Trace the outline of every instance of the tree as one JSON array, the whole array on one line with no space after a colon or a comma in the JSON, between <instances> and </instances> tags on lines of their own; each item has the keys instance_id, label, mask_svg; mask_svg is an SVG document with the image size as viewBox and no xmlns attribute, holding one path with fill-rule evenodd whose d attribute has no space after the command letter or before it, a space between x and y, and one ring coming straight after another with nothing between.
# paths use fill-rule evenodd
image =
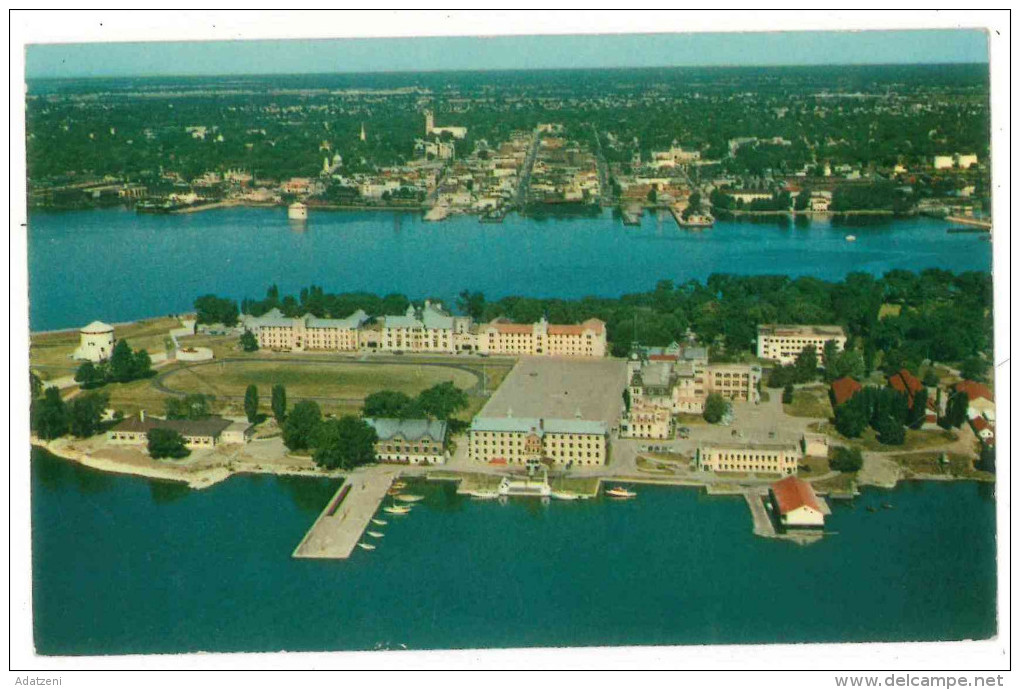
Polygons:
<instances>
[{"instance_id":1,"label":"tree","mask_svg":"<svg viewBox=\"0 0 1020 690\"><path fill-rule=\"evenodd\" d=\"M152 361L148 352L144 349L139 349L134 351L133 357L132 378L135 379L145 378L152 375Z\"/></svg>"},{"instance_id":2,"label":"tree","mask_svg":"<svg viewBox=\"0 0 1020 690\"><path fill-rule=\"evenodd\" d=\"M972 357L963 361L960 366L960 374L963 379L981 382L986 381L986 374L988 366L980 357Z\"/></svg>"},{"instance_id":3,"label":"tree","mask_svg":"<svg viewBox=\"0 0 1020 690\"><path fill-rule=\"evenodd\" d=\"M286 416L287 403L286 396L286 388L281 384L276 384L272 387L271 394L271 407L274 417L278 424L282 424Z\"/></svg>"},{"instance_id":4,"label":"tree","mask_svg":"<svg viewBox=\"0 0 1020 690\"><path fill-rule=\"evenodd\" d=\"M418 408L416 401L409 396L401 392L386 390L369 394L364 400L362 413L366 417L395 418L400 419L409 417L408 412Z\"/></svg>"},{"instance_id":5,"label":"tree","mask_svg":"<svg viewBox=\"0 0 1020 690\"><path fill-rule=\"evenodd\" d=\"M817 351L813 345L805 345L801 352L798 354L793 366L796 372L797 382L802 383L811 381L815 379L817 375L818 363Z\"/></svg>"},{"instance_id":6,"label":"tree","mask_svg":"<svg viewBox=\"0 0 1020 690\"><path fill-rule=\"evenodd\" d=\"M168 419L188 419L192 420L204 418L210 416L210 403L213 398L204 394L196 393L187 395L182 398L171 397L166 400L166 415Z\"/></svg>"},{"instance_id":7,"label":"tree","mask_svg":"<svg viewBox=\"0 0 1020 690\"><path fill-rule=\"evenodd\" d=\"M128 382L134 378L135 368L135 361L134 354L131 349L126 340L119 340L115 346L109 360L109 377L112 381L119 382Z\"/></svg>"},{"instance_id":8,"label":"tree","mask_svg":"<svg viewBox=\"0 0 1020 690\"><path fill-rule=\"evenodd\" d=\"M246 329L240 338L240 344L244 352L253 352L259 349L257 338L251 331Z\"/></svg>"},{"instance_id":9,"label":"tree","mask_svg":"<svg viewBox=\"0 0 1020 690\"><path fill-rule=\"evenodd\" d=\"M967 421L967 417L969 405L969 397L967 393L962 391L958 391L950 395L943 423L944 426L958 428Z\"/></svg>"},{"instance_id":10,"label":"tree","mask_svg":"<svg viewBox=\"0 0 1020 690\"><path fill-rule=\"evenodd\" d=\"M924 423L927 412L928 392L927 388L920 388L914 395L912 399L912 405L910 409L909 426L913 429L920 429Z\"/></svg>"},{"instance_id":11,"label":"tree","mask_svg":"<svg viewBox=\"0 0 1020 690\"><path fill-rule=\"evenodd\" d=\"M712 424L718 423L729 412L729 404L717 393L710 393L707 398L704 407L703 416L706 421Z\"/></svg>"},{"instance_id":12,"label":"tree","mask_svg":"<svg viewBox=\"0 0 1020 690\"><path fill-rule=\"evenodd\" d=\"M79 438L86 438L95 434L100 428L102 418L108 404L109 398L107 394L98 392L89 392L73 398L68 406L68 413L69 429L73 435Z\"/></svg>"},{"instance_id":13,"label":"tree","mask_svg":"<svg viewBox=\"0 0 1020 690\"><path fill-rule=\"evenodd\" d=\"M467 314L477 321L482 321L485 310L485 298L483 293L465 290L460 293L457 303L460 311Z\"/></svg>"},{"instance_id":14,"label":"tree","mask_svg":"<svg viewBox=\"0 0 1020 690\"><path fill-rule=\"evenodd\" d=\"M40 438L48 440L57 438L67 433L69 420L66 405L57 387L51 386L46 388L42 397L33 401L31 412L31 425Z\"/></svg>"},{"instance_id":15,"label":"tree","mask_svg":"<svg viewBox=\"0 0 1020 690\"><path fill-rule=\"evenodd\" d=\"M869 418L861 403L855 403L856 398L862 394L858 393L854 398L838 406L835 411L835 427L840 434L848 438L858 438L868 425Z\"/></svg>"},{"instance_id":16,"label":"tree","mask_svg":"<svg viewBox=\"0 0 1020 690\"><path fill-rule=\"evenodd\" d=\"M74 380L81 385L81 388L87 389L96 387L105 384L105 374L90 361L85 361L80 365L75 374Z\"/></svg>"},{"instance_id":17,"label":"tree","mask_svg":"<svg viewBox=\"0 0 1020 690\"><path fill-rule=\"evenodd\" d=\"M297 403L287 416L282 431L283 443L291 450L302 450L310 447L317 428L321 422L321 412L318 404L313 401L306 400Z\"/></svg>"},{"instance_id":18,"label":"tree","mask_svg":"<svg viewBox=\"0 0 1020 690\"><path fill-rule=\"evenodd\" d=\"M175 430L164 428L153 428L148 431L148 451L151 457L155 459L167 458L180 459L188 456L190 452L185 445L183 437Z\"/></svg>"},{"instance_id":19,"label":"tree","mask_svg":"<svg viewBox=\"0 0 1020 690\"><path fill-rule=\"evenodd\" d=\"M244 399L244 408L247 420L251 423L255 423L258 417L259 399L258 391L255 384L249 384L246 389Z\"/></svg>"},{"instance_id":20,"label":"tree","mask_svg":"<svg viewBox=\"0 0 1020 690\"><path fill-rule=\"evenodd\" d=\"M338 419L327 420L319 425L314 434L315 449L313 457L316 464L329 469L350 469L375 460L374 444L378 439L375 430L363 420L356 417L345 415Z\"/></svg>"},{"instance_id":21,"label":"tree","mask_svg":"<svg viewBox=\"0 0 1020 690\"><path fill-rule=\"evenodd\" d=\"M631 408L631 397L630 393L629 388L624 388L622 395L626 413L630 414L629 413Z\"/></svg>"},{"instance_id":22,"label":"tree","mask_svg":"<svg viewBox=\"0 0 1020 690\"><path fill-rule=\"evenodd\" d=\"M928 367L923 375L922 382L925 386L930 388L939 386L939 378L934 369L934 367Z\"/></svg>"},{"instance_id":23,"label":"tree","mask_svg":"<svg viewBox=\"0 0 1020 690\"><path fill-rule=\"evenodd\" d=\"M446 381L423 391L418 396L417 401L425 415L431 418L442 420L447 420L457 412L468 405L467 393L458 388L450 381Z\"/></svg>"},{"instance_id":24,"label":"tree","mask_svg":"<svg viewBox=\"0 0 1020 690\"><path fill-rule=\"evenodd\" d=\"M850 448L839 446L835 446L832 451L829 461L830 468L838 471L851 473L859 471L863 464L862 454L860 448Z\"/></svg>"},{"instance_id":25,"label":"tree","mask_svg":"<svg viewBox=\"0 0 1020 690\"><path fill-rule=\"evenodd\" d=\"M222 298L210 294L199 297L195 300L194 305L196 312L196 319L199 324L215 324L220 323L229 327L236 325L239 315L237 303L233 300Z\"/></svg>"},{"instance_id":26,"label":"tree","mask_svg":"<svg viewBox=\"0 0 1020 690\"><path fill-rule=\"evenodd\" d=\"M884 416L878 422L876 426L879 442L888 445L902 445L905 440L906 430L902 423L890 416Z\"/></svg>"},{"instance_id":27,"label":"tree","mask_svg":"<svg viewBox=\"0 0 1020 690\"><path fill-rule=\"evenodd\" d=\"M782 399L782 403L789 404L793 402L794 394L794 387L792 383L786 383L783 388Z\"/></svg>"},{"instance_id":28,"label":"tree","mask_svg":"<svg viewBox=\"0 0 1020 690\"><path fill-rule=\"evenodd\" d=\"M44 387L42 380L36 373L30 370L30 394L33 399L40 397L43 393Z\"/></svg>"},{"instance_id":29,"label":"tree","mask_svg":"<svg viewBox=\"0 0 1020 690\"><path fill-rule=\"evenodd\" d=\"M833 381L840 377L838 370L838 355L839 351L835 340L828 340L824 343L823 350L823 363L825 374L825 378L827 382Z\"/></svg>"}]
</instances>

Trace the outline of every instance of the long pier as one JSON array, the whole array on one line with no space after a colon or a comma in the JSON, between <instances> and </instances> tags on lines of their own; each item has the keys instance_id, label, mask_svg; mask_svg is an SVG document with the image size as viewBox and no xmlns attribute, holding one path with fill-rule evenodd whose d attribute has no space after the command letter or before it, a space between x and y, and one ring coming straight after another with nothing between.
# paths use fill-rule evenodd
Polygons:
<instances>
[{"instance_id":1,"label":"long pier","mask_svg":"<svg viewBox=\"0 0 1020 690\"><path fill-rule=\"evenodd\" d=\"M765 493L762 491L749 490L744 493L745 498L751 512L753 523L753 531L755 535L766 537L776 537L777 533L764 505L763 500Z\"/></svg>"},{"instance_id":2,"label":"long pier","mask_svg":"<svg viewBox=\"0 0 1020 690\"><path fill-rule=\"evenodd\" d=\"M398 468L372 468L372 470L352 473L334 495L292 554L293 558L345 559L349 557L361 538L399 472Z\"/></svg>"}]
</instances>

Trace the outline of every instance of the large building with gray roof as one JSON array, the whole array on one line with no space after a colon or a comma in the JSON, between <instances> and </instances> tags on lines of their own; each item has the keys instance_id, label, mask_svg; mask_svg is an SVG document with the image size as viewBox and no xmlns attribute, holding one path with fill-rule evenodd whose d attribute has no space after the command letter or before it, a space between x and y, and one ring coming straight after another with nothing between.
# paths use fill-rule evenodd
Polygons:
<instances>
[{"instance_id":1,"label":"large building with gray roof","mask_svg":"<svg viewBox=\"0 0 1020 690\"><path fill-rule=\"evenodd\" d=\"M607 458L608 427L606 422L580 419L569 419L522 417L474 417L469 432L469 457L473 460L492 464L525 465L543 461L555 465L573 465L582 466L605 465Z\"/></svg>"},{"instance_id":2,"label":"large building with gray roof","mask_svg":"<svg viewBox=\"0 0 1020 690\"><path fill-rule=\"evenodd\" d=\"M325 351L357 351L359 344L358 331L369 318L365 311L359 310L343 319L321 318L308 314L298 317L285 317L279 309L274 308L261 316L244 315L243 322L245 328L256 336L260 349L291 351L320 350Z\"/></svg>"},{"instance_id":3,"label":"large building with gray roof","mask_svg":"<svg viewBox=\"0 0 1020 690\"><path fill-rule=\"evenodd\" d=\"M378 439L375 445L376 456L379 461L407 464L443 464L447 458L446 442L448 430L446 421L418 419L367 418L365 420L376 432Z\"/></svg>"}]
</instances>

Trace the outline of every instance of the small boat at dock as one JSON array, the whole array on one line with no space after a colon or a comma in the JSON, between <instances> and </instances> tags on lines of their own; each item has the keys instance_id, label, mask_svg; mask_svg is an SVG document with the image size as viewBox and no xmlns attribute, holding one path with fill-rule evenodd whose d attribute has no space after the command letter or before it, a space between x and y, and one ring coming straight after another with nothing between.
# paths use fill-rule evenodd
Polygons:
<instances>
[{"instance_id":1,"label":"small boat at dock","mask_svg":"<svg viewBox=\"0 0 1020 690\"><path fill-rule=\"evenodd\" d=\"M400 493L395 496L396 500L408 503L413 503L418 501L423 500L424 496L411 494Z\"/></svg>"},{"instance_id":2,"label":"small boat at dock","mask_svg":"<svg viewBox=\"0 0 1020 690\"><path fill-rule=\"evenodd\" d=\"M373 518L372 517L371 522L376 525L381 526L388 524L385 520L377 519L378 518Z\"/></svg>"},{"instance_id":3,"label":"small boat at dock","mask_svg":"<svg viewBox=\"0 0 1020 690\"><path fill-rule=\"evenodd\" d=\"M855 235L845 235L845 240L849 242L853 242L857 239Z\"/></svg>"},{"instance_id":4,"label":"small boat at dock","mask_svg":"<svg viewBox=\"0 0 1020 690\"><path fill-rule=\"evenodd\" d=\"M478 491L469 491L468 494L473 498L486 500L487 499L493 499L498 498L500 494L496 491L484 491L480 490Z\"/></svg>"},{"instance_id":5,"label":"small boat at dock","mask_svg":"<svg viewBox=\"0 0 1020 690\"><path fill-rule=\"evenodd\" d=\"M557 491L553 491L551 494L552 497L561 500L577 500L581 498L579 494L568 492Z\"/></svg>"},{"instance_id":6,"label":"small boat at dock","mask_svg":"<svg viewBox=\"0 0 1020 690\"><path fill-rule=\"evenodd\" d=\"M384 534L380 532L372 531L367 531L366 534L375 538L380 538L384 536Z\"/></svg>"},{"instance_id":7,"label":"small boat at dock","mask_svg":"<svg viewBox=\"0 0 1020 690\"><path fill-rule=\"evenodd\" d=\"M411 508L407 506L387 506L382 509L388 513L398 515L402 515L410 512Z\"/></svg>"},{"instance_id":8,"label":"small boat at dock","mask_svg":"<svg viewBox=\"0 0 1020 690\"><path fill-rule=\"evenodd\" d=\"M362 549L372 551L370 550L375 550L375 546L371 544L362 542L358 542L358 547Z\"/></svg>"},{"instance_id":9,"label":"small boat at dock","mask_svg":"<svg viewBox=\"0 0 1020 690\"><path fill-rule=\"evenodd\" d=\"M605 495L615 498L632 498L637 496L636 492L631 491L623 487L618 486L607 490Z\"/></svg>"},{"instance_id":10,"label":"small boat at dock","mask_svg":"<svg viewBox=\"0 0 1020 690\"><path fill-rule=\"evenodd\" d=\"M396 489L398 490L406 488L407 485L406 482L400 481L396 481L391 485L391 489Z\"/></svg>"}]
</instances>

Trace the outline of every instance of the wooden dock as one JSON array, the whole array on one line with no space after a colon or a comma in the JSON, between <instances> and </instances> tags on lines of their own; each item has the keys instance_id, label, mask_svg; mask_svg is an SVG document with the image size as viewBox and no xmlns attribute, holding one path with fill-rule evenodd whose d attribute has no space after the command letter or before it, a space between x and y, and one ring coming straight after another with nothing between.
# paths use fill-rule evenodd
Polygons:
<instances>
[{"instance_id":1,"label":"wooden dock","mask_svg":"<svg viewBox=\"0 0 1020 690\"><path fill-rule=\"evenodd\" d=\"M395 468L385 467L375 467L365 471L358 471L351 474L330 500L320 515L292 554L294 558L344 559L349 557L381 504L399 471Z\"/></svg>"},{"instance_id":2,"label":"wooden dock","mask_svg":"<svg viewBox=\"0 0 1020 690\"><path fill-rule=\"evenodd\" d=\"M753 523L753 533L758 536L767 537L776 537L777 533L770 517L768 514L763 501L765 495L765 491L755 490L747 490L744 495L751 512Z\"/></svg>"}]
</instances>

